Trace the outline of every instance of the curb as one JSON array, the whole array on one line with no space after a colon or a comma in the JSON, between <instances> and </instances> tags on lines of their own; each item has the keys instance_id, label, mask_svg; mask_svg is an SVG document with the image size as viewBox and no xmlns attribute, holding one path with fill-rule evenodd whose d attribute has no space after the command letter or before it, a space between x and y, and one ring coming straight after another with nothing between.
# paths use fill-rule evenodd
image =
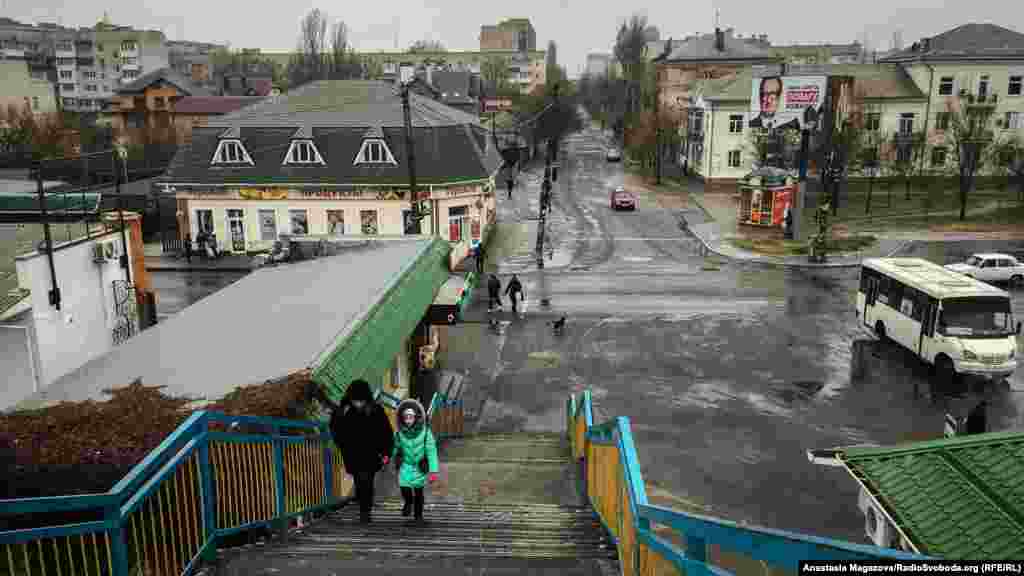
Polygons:
<instances>
[{"instance_id":1,"label":"curb","mask_svg":"<svg viewBox=\"0 0 1024 576\"><path fill-rule=\"evenodd\" d=\"M145 266L146 272L251 272L259 267L249 267L234 266L226 267L207 267L185 266L169 265L171 266L156 266Z\"/></svg>"},{"instance_id":2,"label":"curb","mask_svg":"<svg viewBox=\"0 0 1024 576\"><path fill-rule=\"evenodd\" d=\"M727 254L715 248L704 238L691 230L681 212L678 216L682 228L690 235L700 241L706 251L733 262L751 263L764 266L787 268L816 268L829 269L856 268L861 266L862 257L856 262L829 263L791 262L772 260L762 257L745 258ZM881 257L891 257L913 244L917 240L905 240L897 247Z\"/></svg>"}]
</instances>

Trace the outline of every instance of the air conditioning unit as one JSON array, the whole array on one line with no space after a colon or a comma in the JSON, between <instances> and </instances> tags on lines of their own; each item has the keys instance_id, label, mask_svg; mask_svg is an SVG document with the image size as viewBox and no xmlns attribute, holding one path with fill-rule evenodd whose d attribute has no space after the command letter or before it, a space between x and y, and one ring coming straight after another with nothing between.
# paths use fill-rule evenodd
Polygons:
<instances>
[{"instance_id":1,"label":"air conditioning unit","mask_svg":"<svg viewBox=\"0 0 1024 576\"><path fill-rule=\"evenodd\" d=\"M894 548L901 544L902 538L879 507L863 488L858 497L858 505L865 517L865 532L868 538L877 546L888 548Z\"/></svg>"}]
</instances>

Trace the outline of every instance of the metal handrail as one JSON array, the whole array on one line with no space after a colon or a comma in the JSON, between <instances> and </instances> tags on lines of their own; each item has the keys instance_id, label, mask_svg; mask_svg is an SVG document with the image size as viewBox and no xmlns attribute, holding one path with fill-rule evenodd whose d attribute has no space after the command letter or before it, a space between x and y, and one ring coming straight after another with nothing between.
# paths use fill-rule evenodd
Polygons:
<instances>
[{"instance_id":1,"label":"metal handrail","mask_svg":"<svg viewBox=\"0 0 1024 576\"><path fill-rule=\"evenodd\" d=\"M742 554L771 566L797 572L800 560L928 560L927 556L869 545L755 526L742 525L720 518L698 515L649 504L628 417L618 417L599 425L593 423L591 393L586 389L580 395L570 395L567 404L567 429L574 457L584 463L583 470L591 471L587 447L597 445L616 447L622 483L618 488L620 501L610 506L628 506L631 523L622 523L622 510L616 519L604 512L607 503L600 494L590 494L590 477L586 480L587 498L618 547L624 574L640 574L642 548L687 574L710 574L721 576L730 573L710 563L707 558L707 548L713 544L725 551ZM654 534L652 524L665 525L686 541L686 552ZM577 431L581 417L583 421L582 446L578 445ZM605 470L594 469L594 474L605 475ZM631 531L630 538L623 538L625 530ZM628 540L631 544L627 550L623 540ZM609 526L619 526L619 531L613 530ZM646 562L643 567L653 570Z\"/></svg>"},{"instance_id":2,"label":"metal handrail","mask_svg":"<svg viewBox=\"0 0 1024 576\"><path fill-rule=\"evenodd\" d=\"M215 557L217 538L263 525L287 532L292 518L322 511L343 502L350 487L325 423L249 416L230 416L219 412L195 411L107 493L0 501L0 520L26 515L95 511L103 520L0 531L0 573L34 573L37 568L44 573L102 574L123 576L153 567L159 573L187 574L201 562ZM210 430L213 423L257 427L244 433Z\"/></svg>"}]
</instances>

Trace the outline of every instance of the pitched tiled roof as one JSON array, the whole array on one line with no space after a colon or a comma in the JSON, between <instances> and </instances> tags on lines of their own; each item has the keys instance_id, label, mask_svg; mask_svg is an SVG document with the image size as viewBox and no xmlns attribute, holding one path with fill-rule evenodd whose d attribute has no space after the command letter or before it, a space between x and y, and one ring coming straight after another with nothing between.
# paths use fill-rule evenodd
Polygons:
<instances>
[{"instance_id":1,"label":"pitched tiled roof","mask_svg":"<svg viewBox=\"0 0 1024 576\"><path fill-rule=\"evenodd\" d=\"M189 96L210 96L210 91L197 85L187 78L171 68L161 68L149 73L143 75L134 81L118 89L116 93L138 93L155 83L162 81L172 84Z\"/></svg>"},{"instance_id":2,"label":"pitched tiled roof","mask_svg":"<svg viewBox=\"0 0 1024 576\"><path fill-rule=\"evenodd\" d=\"M855 90L863 97L870 99L927 99L924 94L902 68L892 65L852 64L836 64L832 65L809 66L805 75L814 76L823 74L841 76L854 76ZM730 79L708 81L704 86L703 94L705 99L726 102L748 102L752 94L753 73L748 67ZM791 66L789 74L794 76L802 74L800 66Z\"/></svg>"},{"instance_id":3,"label":"pitched tiled roof","mask_svg":"<svg viewBox=\"0 0 1024 576\"><path fill-rule=\"evenodd\" d=\"M902 62L919 60L994 59L1024 59L1024 34L994 24L970 23L958 27L928 39L925 47L923 40L901 51L896 51L885 56L883 60L887 62Z\"/></svg>"},{"instance_id":4,"label":"pitched tiled roof","mask_svg":"<svg viewBox=\"0 0 1024 576\"><path fill-rule=\"evenodd\" d=\"M408 184L408 172L401 99L388 83L362 81L323 81L309 84L283 96L268 99L228 115L213 118L207 126L193 129L191 143L181 146L163 181L183 183ZM410 102L418 180L425 184L483 179L495 174L501 162L499 152L488 141L488 133L477 117L411 93ZM282 166L282 161L296 130L310 129L314 142L327 165ZM240 137L255 166L229 167L210 165L219 137ZM379 134L385 141L398 164L352 165L364 138Z\"/></svg>"},{"instance_id":5,"label":"pitched tiled roof","mask_svg":"<svg viewBox=\"0 0 1024 576\"><path fill-rule=\"evenodd\" d=\"M733 60L775 60L776 57L771 51L752 44L743 39L736 38L728 34L724 36L724 51L719 51L716 46L716 37L714 33L691 38L680 42L674 42L671 52L660 60L665 62L682 61Z\"/></svg>"},{"instance_id":6,"label":"pitched tiled roof","mask_svg":"<svg viewBox=\"0 0 1024 576\"><path fill-rule=\"evenodd\" d=\"M849 448L840 450L838 457L854 476L885 509L921 553L951 559L975 560L1024 557L1024 431L979 434L882 448Z\"/></svg>"},{"instance_id":7,"label":"pitched tiled roof","mask_svg":"<svg viewBox=\"0 0 1024 576\"><path fill-rule=\"evenodd\" d=\"M183 114L203 114L220 115L232 112L261 101L263 97L207 96L186 96L176 101L173 105L173 112Z\"/></svg>"}]
</instances>

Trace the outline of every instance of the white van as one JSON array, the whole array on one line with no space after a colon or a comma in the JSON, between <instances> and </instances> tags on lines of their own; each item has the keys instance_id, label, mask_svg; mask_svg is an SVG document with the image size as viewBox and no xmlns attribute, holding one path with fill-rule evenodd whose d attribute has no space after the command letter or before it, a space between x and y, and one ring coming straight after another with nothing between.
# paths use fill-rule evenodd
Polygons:
<instances>
[{"instance_id":1,"label":"white van","mask_svg":"<svg viewBox=\"0 0 1024 576\"><path fill-rule=\"evenodd\" d=\"M933 365L942 382L949 385L957 374L972 374L996 380L1007 378L1017 367L1017 336L1021 330L1020 322L1014 326L1009 293L920 258L878 258L863 260L856 306L858 321L864 329L883 340L890 339L911 351L928 364Z\"/></svg>"}]
</instances>

